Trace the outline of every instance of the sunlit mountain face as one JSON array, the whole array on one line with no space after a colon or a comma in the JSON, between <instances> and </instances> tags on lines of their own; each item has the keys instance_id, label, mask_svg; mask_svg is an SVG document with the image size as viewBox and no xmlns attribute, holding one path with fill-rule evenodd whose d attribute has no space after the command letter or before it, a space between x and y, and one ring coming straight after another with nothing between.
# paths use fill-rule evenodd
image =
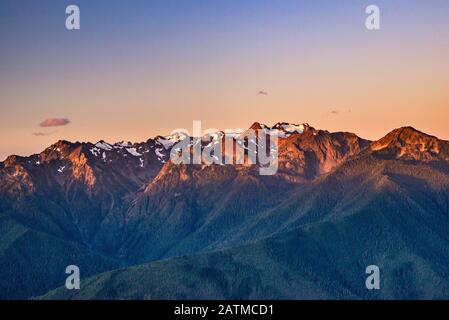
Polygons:
<instances>
[{"instance_id":1,"label":"sunlit mountain face","mask_svg":"<svg viewBox=\"0 0 449 320\"><path fill-rule=\"evenodd\" d=\"M182 134L155 137L141 143L109 143L102 140L96 143L58 141L38 154L27 157L11 156L0 164L0 278L13 281L0 281L2 299L43 297L47 299L96 298L127 299L170 298L297 299L320 298L364 299L447 298L449 285L448 257L449 243L449 143L409 127L397 128L378 141L369 141L348 132L332 132L316 129L310 125L283 122L270 126L256 122L249 129L277 136L278 169L274 175L260 175L258 162L221 164L200 162L195 164L175 163L171 160L172 151L182 143L193 147L197 142L201 151L229 138L235 147L240 143L243 149L260 144L260 139L239 139L246 131L227 133L220 131L197 138ZM69 291L64 286L66 265L76 264L83 272L84 285L81 290ZM382 269L382 289L373 293L364 287L365 266L376 264ZM223 159L227 156L235 160L235 153L223 150Z\"/></svg>"}]
</instances>

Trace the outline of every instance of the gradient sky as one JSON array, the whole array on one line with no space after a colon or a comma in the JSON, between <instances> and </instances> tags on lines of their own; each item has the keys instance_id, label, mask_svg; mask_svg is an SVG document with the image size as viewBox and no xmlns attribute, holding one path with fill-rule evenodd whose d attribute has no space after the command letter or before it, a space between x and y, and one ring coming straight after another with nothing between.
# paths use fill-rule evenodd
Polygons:
<instances>
[{"instance_id":1,"label":"gradient sky","mask_svg":"<svg viewBox=\"0 0 449 320\"><path fill-rule=\"evenodd\" d=\"M95 142L102 139L112 142L121 140L142 141L159 134L167 134L178 127L191 130L192 120L202 120L204 128L247 128L256 120L270 125L280 121L301 123L307 122L316 128L351 131L365 138L378 139L394 128L406 125L449 140L449 0L346 1L252 0L174 0L122 1L100 0L44 1L0 0L0 161L10 154L26 155L40 151L59 139ZM381 9L381 30L373 32L365 28L365 6L376 3ZM81 31L65 30L65 7L70 4L78 4L81 11ZM48 118L67 118L71 122L67 126L42 128L38 125ZM257 95L260 90L268 91L268 95ZM37 136L33 133L49 134Z\"/></svg>"}]
</instances>

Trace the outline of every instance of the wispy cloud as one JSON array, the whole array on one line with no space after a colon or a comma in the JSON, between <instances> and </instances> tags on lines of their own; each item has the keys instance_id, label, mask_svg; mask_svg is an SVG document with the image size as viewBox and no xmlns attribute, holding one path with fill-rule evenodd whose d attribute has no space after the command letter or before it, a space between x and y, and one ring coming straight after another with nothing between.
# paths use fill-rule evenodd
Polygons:
<instances>
[{"instance_id":1,"label":"wispy cloud","mask_svg":"<svg viewBox=\"0 0 449 320\"><path fill-rule=\"evenodd\" d=\"M47 119L40 123L40 127L49 127L64 126L69 124L70 122L70 120L66 118L50 118L52 119Z\"/></svg>"},{"instance_id":2,"label":"wispy cloud","mask_svg":"<svg viewBox=\"0 0 449 320\"><path fill-rule=\"evenodd\" d=\"M57 132L55 131L51 131L53 132L34 132L33 135L39 137L52 135Z\"/></svg>"},{"instance_id":3,"label":"wispy cloud","mask_svg":"<svg viewBox=\"0 0 449 320\"><path fill-rule=\"evenodd\" d=\"M329 112L330 115L337 116L346 114L351 113L351 109L344 110L334 109Z\"/></svg>"}]
</instances>

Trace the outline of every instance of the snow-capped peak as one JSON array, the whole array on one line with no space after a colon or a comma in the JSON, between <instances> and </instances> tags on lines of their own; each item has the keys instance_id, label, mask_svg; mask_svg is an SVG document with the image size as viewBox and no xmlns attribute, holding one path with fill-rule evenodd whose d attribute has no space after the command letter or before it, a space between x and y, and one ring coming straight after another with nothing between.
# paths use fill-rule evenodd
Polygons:
<instances>
[{"instance_id":1,"label":"snow-capped peak","mask_svg":"<svg viewBox=\"0 0 449 320\"><path fill-rule=\"evenodd\" d=\"M295 132L302 133L305 129L305 128L309 126L307 123L301 124L295 124L284 122L280 122L271 127L274 129L280 129L286 132L290 132L291 133Z\"/></svg>"},{"instance_id":2,"label":"snow-capped peak","mask_svg":"<svg viewBox=\"0 0 449 320\"><path fill-rule=\"evenodd\" d=\"M159 136L155 139L159 144L163 145L165 149L167 149L171 147L178 142L179 142L187 138L188 136L188 134L184 132L180 131L167 136Z\"/></svg>"},{"instance_id":3,"label":"snow-capped peak","mask_svg":"<svg viewBox=\"0 0 449 320\"><path fill-rule=\"evenodd\" d=\"M276 124L271 128L273 129L281 131L288 135L296 133L300 133L299 134L303 133L306 128L310 126L306 123L302 124L295 124L283 122L280 122Z\"/></svg>"},{"instance_id":4,"label":"snow-capped peak","mask_svg":"<svg viewBox=\"0 0 449 320\"><path fill-rule=\"evenodd\" d=\"M102 140L98 142L94 145L98 148L106 151L111 151L113 148L113 146L112 146L108 143Z\"/></svg>"},{"instance_id":5,"label":"snow-capped peak","mask_svg":"<svg viewBox=\"0 0 449 320\"><path fill-rule=\"evenodd\" d=\"M126 148L127 152L136 157L139 157L143 155L139 153L138 153L136 149L137 148Z\"/></svg>"}]
</instances>

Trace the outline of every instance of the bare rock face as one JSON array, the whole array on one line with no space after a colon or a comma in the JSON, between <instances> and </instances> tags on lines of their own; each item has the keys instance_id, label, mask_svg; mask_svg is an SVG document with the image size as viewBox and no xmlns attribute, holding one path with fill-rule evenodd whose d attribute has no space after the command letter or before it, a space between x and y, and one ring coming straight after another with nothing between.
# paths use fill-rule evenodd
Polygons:
<instances>
[{"instance_id":1,"label":"bare rock face","mask_svg":"<svg viewBox=\"0 0 449 320\"><path fill-rule=\"evenodd\" d=\"M34 185L30 176L26 168L25 162L24 158L16 156L9 156L3 163L1 168L0 181L0 194L11 193L16 197L20 197L26 194L30 193L34 191Z\"/></svg>"},{"instance_id":2,"label":"bare rock face","mask_svg":"<svg viewBox=\"0 0 449 320\"><path fill-rule=\"evenodd\" d=\"M428 135L417 130L411 127L404 127L392 131L383 138L375 142L371 146L371 150L376 154L390 158L396 159L425 161L440 160L449 160L449 142L441 140L433 136Z\"/></svg>"},{"instance_id":3,"label":"bare rock face","mask_svg":"<svg viewBox=\"0 0 449 320\"><path fill-rule=\"evenodd\" d=\"M293 134L283 139L280 139L279 146L279 160L281 171L293 175L298 175L307 180L312 180L321 175L329 172L336 166L352 156L360 152L369 145L370 141L360 138L354 134L343 132L331 133L327 131L317 130L311 127L306 127L306 130L300 134Z\"/></svg>"}]
</instances>

